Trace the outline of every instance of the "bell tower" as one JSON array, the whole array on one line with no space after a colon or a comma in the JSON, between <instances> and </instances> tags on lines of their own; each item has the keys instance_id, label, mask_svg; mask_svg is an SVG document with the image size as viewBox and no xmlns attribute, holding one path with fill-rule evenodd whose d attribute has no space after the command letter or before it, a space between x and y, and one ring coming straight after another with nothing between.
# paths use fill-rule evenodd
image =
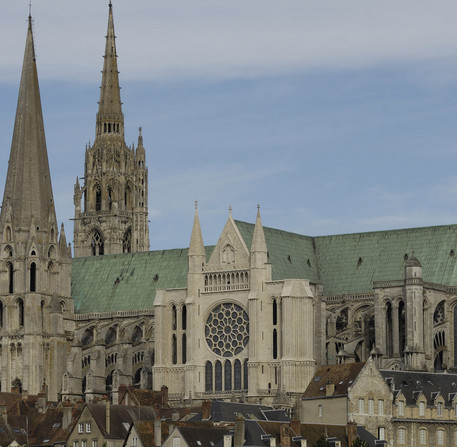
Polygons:
<instances>
[{"instance_id":1,"label":"bell tower","mask_svg":"<svg viewBox=\"0 0 457 447\"><path fill-rule=\"evenodd\" d=\"M141 127L139 131L137 148L126 146L124 134L124 118L120 96L119 77L112 5L110 0L107 33L98 112L96 118L96 132L94 144L86 146L83 186L77 178L74 191L74 203L75 207L74 230L75 257L92 256L145 251L149 250L148 209L148 171L145 164L146 160Z\"/></svg>"},{"instance_id":2,"label":"bell tower","mask_svg":"<svg viewBox=\"0 0 457 447\"><path fill-rule=\"evenodd\" d=\"M74 331L74 313L71 295L71 253L66 241L63 224L59 236L50 176L32 30L32 19L29 14L29 20L16 115L0 220L0 344L1 348L0 363L1 391L24 390L36 395L46 386L50 400L57 400L60 392L61 378L64 372L66 354L69 348L69 339Z\"/></svg>"}]
</instances>

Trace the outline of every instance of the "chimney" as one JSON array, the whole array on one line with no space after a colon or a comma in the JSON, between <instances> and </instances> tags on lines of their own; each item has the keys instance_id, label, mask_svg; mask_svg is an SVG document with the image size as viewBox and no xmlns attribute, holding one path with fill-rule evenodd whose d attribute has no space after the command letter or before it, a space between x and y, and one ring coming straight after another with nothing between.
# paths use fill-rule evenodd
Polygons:
<instances>
[{"instance_id":1,"label":"chimney","mask_svg":"<svg viewBox=\"0 0 457 447\"><path fill-rule=\"evenodd\" d=\"M242 447L245 441L245 422L244 418L241 416L236 418L235 422L234 433L234 447Z\"/></svg>"},{"instance_id":2,"label":"chimney","mask_svg":"<svg viewBox=\"0 0 457 447\"><path fill-rule=\"evenodd\" d=\"M347 428L348 444L350 446L352 446L356 439L358 435L357 434L357 423L353 421L349 421L347 424Z\"/></svg>"},{"instance_id":3,"label":"chimney","mask_svg":"<svg viewBox=\"0 0 457 447\"><path fill-rule=\"evenodd\" d=\"M24 401L28 400L28 391L26 390L22 390L22 400L26 400Z\"/></svg>"},{"instance_id":4,"label":"chimney","mask_svg":"<svg viewBox=\"0 0 457 447\"><path fill-rule=\"evenodd\" d=\"M332 396L334 394L335 388L335 384L333 383L328 383L326 386L326 396Z\"/></svg>"},{"instance_id":5,"label":"chimney","mask_svg":"<svg viewBox=\"0 0 457 447\"><path fill-rule=\"evenodd\" d=\"M223 443L223 447L232 447L232 437L234 437L230 434L225 434L224 437Z\"/></svg>"},{"instance_id":6,"label":"chimney","mask_svg":"<svg viewBox=\"0 0 457 447\"><path fill-rule=\"evenodd\" d=\"M105 410L106 416L105 425L105 429L107 434L110 434L111 415L111 410L110 406L111 406L109 399L105 401Z\"/></svg>"},{"instance_id":7,"label":"chimney","mask_svg":"<svg viewBox=\"0 0 457 447\"><path fill-rule=\"evenodd\" d=\"M164 385L162 385L161 390L161 403L162 407L168 407L168 387Z\"/></svg>"},{"instance_id":8,"label":"chimney","mask_svg":"<svg viewBox=\"0 0 457 447\"><path fill-rule=\"evenodd\" d=\"M156 447L160 447L161 445L162 440L161 427L161 421L160 417L156 416L154 420L154 439L155 445Z\"/></svg>"},{"instance_id":9,"label":"chimney","mask_svg":"<svg viewBox=\"0 0 457 447\"><path fill-rule=\"evenodd\" d=\"M293 432L294 432L296 436L300 436L301 434L301 424L300 420L292 420L290 424L291 424L291 428Z\"/></svg>"},{"instance_id":10,"label":"chimney","mask_svg":"<svg viewBox=\"0 0 457 447\"><path fill-rule=\"evenodd\" d=\"M37 402L38 408L38 412L40 413L44 413L45 411L47 401L46 396L44 393L39 393L38 396Z\"/></svg>"},{"instance_id":11,"label":"chimney","mask_svg":"<svg viewBox=\"0 0 457 447\"><path fill-rule=\"evenodd\" d=\"M209 400L204 400L202 404L202 419L205 420L209 420L211 416L211 414L212 402Z\"/></svg>"},{"instance_id":12,"label":"chimney","mask_svg":"<svg viewBox=\"0 0 457 447\"><path fill-rule=\"evenodd\" d=\"M63 410L62 425L62 429L66 429L71 423L72 419L72 413L73 407L71 403L67 401L63 403Z\"/></svg>"},{"instance_id":13,"label":"chimney","mask_svg":"<svg viewBox=\"0 0 457 447\"><path fill-rule=\"evenodd\" d=\"M290 443L291 440L288 432L289 424L281 424L280 427L280 443L281 447L290 447L291 441Z\"/></svg>"}]
</instances>

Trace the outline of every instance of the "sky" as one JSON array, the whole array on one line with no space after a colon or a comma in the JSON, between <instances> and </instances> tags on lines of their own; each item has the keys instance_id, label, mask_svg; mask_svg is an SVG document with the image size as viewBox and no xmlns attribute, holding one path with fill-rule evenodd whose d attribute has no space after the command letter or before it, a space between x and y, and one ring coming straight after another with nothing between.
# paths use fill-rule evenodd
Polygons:
<instances>
[{"instance_id":1,"label":"sky","mask_svg":"<svg viewBox=\"0 0 457 447\"><path fill-rule=\"evenodd\" d=\"M151 250L188 247L196 199L205 244L215 244L226 222L231 205L233 218L253 223L260 203L263 225L312 236L457 223L457 26L457 2L453 0L430 1L418 0L388 0L381 2L362 0L113 0L122 99L127 144L137 143L138 127L142 127L149 174L149 209ZM93 140L107 23L108 0L34 0L32 9L37 60L49 158L58 220L65 224L67 239L72 241L73 189L76 176L83 176L85 144ZM27 25L28 0L12 1L0 0L0 192L2 196L11 142Z\"/></svg>"}]
</instances>

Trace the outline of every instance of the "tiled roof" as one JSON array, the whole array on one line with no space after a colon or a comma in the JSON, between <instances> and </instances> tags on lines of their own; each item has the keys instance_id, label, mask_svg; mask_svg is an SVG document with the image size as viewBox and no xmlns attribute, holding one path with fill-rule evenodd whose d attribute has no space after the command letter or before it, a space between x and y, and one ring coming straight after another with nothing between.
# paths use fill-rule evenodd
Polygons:
<instances>
[{"instance_id":1,"label":"tiled roof","mask_svg":"<svg viewBox=\"0 0 457 447\"><path fill-rule=\"evenodd\" d=\"M93 418L105 439L120 439L124 440L128 432L131 423L137 420L153 420L156 415L154 408L142 406L138 407L121 405L110 405L110 428L109 433L107 433L106 426L106 408L105 404L86 404Z\"/></svg>"},{"instance_id":2,"label":"tiled roof","mask_svg":"<svg viewBox=\"0 0 457 447\"><path fill-rule=\"evenodd\" d=\"M401 391L405 397L407 405L416 405L416 400L422 392L427 400L428 405L434 405L435 398L440 394L444 399L446 406L452 406L452 401L456 395L457 391L457 374L421 372L382 370L380 370L382 375L391 389L396 394Z\"/></svg>"},{"instance_id":3,"label":"tiled roof","mask_svg":"<svg viewBox=\"0 0 457 447\"><path fill-rule=\"evenodd\" d=\"M303 394L303 398L314 398L326 396L326 384L335 384L333 396L348 395L348 387L350 387L358 375L365 364L365 362L357 362L339 365L327 366L322 366L318 368L313 378Z\"/></svg>"},{"instance_id":4,"label":"tiled roof","mask_svg":"<svg viewBox=\"0 0 457 447\"><path fill-rule=\"evenodd\" d=\"M149 420L147 421L136 421L133 423L139 438L140 438L143 447L155 447L154 436L154 420Z\"/></svg>"}]
</instances>

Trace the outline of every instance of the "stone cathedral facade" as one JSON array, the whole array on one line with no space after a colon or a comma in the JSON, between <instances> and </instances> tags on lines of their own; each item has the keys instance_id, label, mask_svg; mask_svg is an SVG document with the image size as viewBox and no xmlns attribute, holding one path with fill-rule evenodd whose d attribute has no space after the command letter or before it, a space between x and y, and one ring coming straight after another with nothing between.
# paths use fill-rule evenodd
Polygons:
<instances>
[{"instance_id":1,"label":"stone cathedral facade","mask_svg":"<svg viewBox=\"0 0 457 447\"><path fill-rule=\"evenodd\" d=\"M148 212L148 172L141 128L136 148L126 146L125 139L112 6L110 2L102 79L94 142L85 149L84 177L74 187L74 258L62 229L58 228L49 171L31 23L29 19L17 110L0 219L0 382L2 391L18 388L34 394L46 389L50 399L90 399L108 395L116 402L118 385L125 383L152 390L167 385L171 402L193 401L213 397L293 407L314 374L316 366L363 361L371 357L381 368L426 371L457 369L457 225L314 237L263 227L259 208L254 223L236 221L230 213L216 246L205 246L196 204L189 248L149 251Z\"/></svg>"}]
</instances>

